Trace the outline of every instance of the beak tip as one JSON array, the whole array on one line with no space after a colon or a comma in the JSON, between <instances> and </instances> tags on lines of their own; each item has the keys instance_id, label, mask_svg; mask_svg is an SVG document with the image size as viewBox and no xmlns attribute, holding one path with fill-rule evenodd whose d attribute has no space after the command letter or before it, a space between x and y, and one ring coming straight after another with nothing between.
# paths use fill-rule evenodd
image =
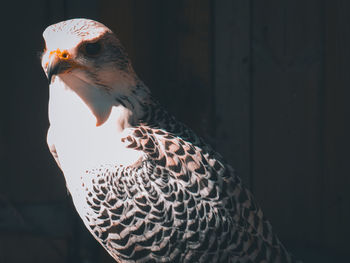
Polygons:
<instances>
[{"instance_id":1,"label":"beak tip","mask_svg":"<svg viewBox=\"0 0 350 263\"><path fill-rule=\"evenodd\" d=\"M52 80L52 75L48 75L47 77L48 81L49 86L50 85Z\"/></svg>"},{"instance_id":2,"label":"beak tip","mask_svg":"<svg viewBox=\"0 0 350 263\"><path fill-rule=\"evenodd\" d=\"M57 55L56 55L52 57L49 62L46 70L47 74L47 76L49 84L50 85L54 75L55 75L59 74L62 68L61 62Z\"/></svg>"}]
</instances>

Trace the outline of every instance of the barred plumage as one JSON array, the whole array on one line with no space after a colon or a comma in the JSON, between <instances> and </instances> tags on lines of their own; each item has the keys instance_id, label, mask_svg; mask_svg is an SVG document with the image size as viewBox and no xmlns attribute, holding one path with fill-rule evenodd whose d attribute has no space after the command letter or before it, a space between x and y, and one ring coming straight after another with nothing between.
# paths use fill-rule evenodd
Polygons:
<instances>
[{"instance_id":1,"label":"barred plumage","mask_svg":"<svg viewBox=\"0 0 350 263\"><path fill-rule=\"evenodd\" d=\"M74 69L73 62L69 62L71 70L54 72L57 78L50 86L54 95L59 89L66 97L77 96L71 103L76 103L81 111L78 124L73 123L78 116L66 113L56 113L63 110L54 103L62 98L56 96L52 104L57 116L52 113L50 120L51 124L49 140L49 145L65 175L67 183L77 209L88 229L117 262L295 262L272 231L271 226L254 200L251 193L244 187L238 177L224 159L190 129L178 121L154 100L145 86L136 76L124 51L120 51L116 57L107 55L120 47L120 43L108 28L92 20L76 19L49 27L48 32L55 35L58 30L62 36L66 31L81 39L71 49L76 50L87 41L105 41L109 43L99 58L86 57L81 61L79 52L74 58L74 63L80 63L79 69ZM105 148L108 154L118 154L118 158L110 160L100 159L88 167L84 167L90 158L94 160L104 154ZM52 57L43 55L43 67L48 76L52 73L50 68ZM106 145L100 136L111 135L116 136L107 140L118 140L118 148ZM130 163L122 162L122 156L130 152L133 156ZM97 125L91 125L89 115L96 117ZM78 135L69 143L65 142L75 131ZM73 128L68 131L64 130L68 122ZM82 160L83 151L88 151L86 160ZM86 84L82 84L76 78L83 79ZM99 146L92 146L95 140ZM113 80L112 74L119 76ZM85 106L90 110L84 112ZM75 91L70 94L67 90ZM88 38L91 30L92 36ZM112 85L112 80L117 82ZM83 33L78 31L84 29Z\"/></svg>"}]
</instances>

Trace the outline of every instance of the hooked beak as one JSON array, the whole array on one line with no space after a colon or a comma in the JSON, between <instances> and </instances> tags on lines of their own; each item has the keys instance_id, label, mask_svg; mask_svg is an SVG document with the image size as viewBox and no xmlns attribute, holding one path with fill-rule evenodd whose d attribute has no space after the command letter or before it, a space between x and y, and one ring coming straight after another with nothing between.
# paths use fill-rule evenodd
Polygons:
<instances>
[{"instance_id":1,"label":"hooked beak","mask_svg":"<svg viewBox=\"0 0 350 263\"><path fill-rule=\"evenodd\" d=\"M55 75L57 75L66 71L70 68L71 68L71 61L69 53L66 51L61 52L58 48L58 50L50 52L49 59L47 66L46 73L47 71L47 76L49 84L51 84L52 78Z\"/></svg>"},{"instance_id":2,"label":"hooked beak","mask_svg":"<svg viewBox=\"0 0 350 263\"><path fill-rule=\"evenodd\" d=\"M53 54L49 60L47 68L47 76L49 84L50 84L52 79L53 75L57 75L60 71L61 65L60 66L60 61L59 57L55 54Z\"/></svg>"}]
</instances>

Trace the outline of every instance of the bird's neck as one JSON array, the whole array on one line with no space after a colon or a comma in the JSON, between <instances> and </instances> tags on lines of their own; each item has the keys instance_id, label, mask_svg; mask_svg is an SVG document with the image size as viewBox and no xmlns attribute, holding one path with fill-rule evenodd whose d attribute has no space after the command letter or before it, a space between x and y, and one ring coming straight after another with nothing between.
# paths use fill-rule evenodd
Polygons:
<instances>
[{"instance_id":1,"label":"bird's neck","mask_svg":"<svg viewBox=\"0 0 350 263\"><path fill-rule=\"evenodd\" d=\"M85 82L80 79L71 77L67 78L63 77L56 77L50 88L50 122L63 122L67 124L88 125L101 126L111 122L117 125L117 130L122 131L123 129L137 124L144 114L144 104L146 104L150 97L148 88L140 81L126 82L120 82L117 86L109 88L101 86L92 85Z\"/></svg>"},{"instance_id":2,"label":"bird's neck","mask_svg":"<svg viewBox=\"0 0 350 263\"><path fill-rule=\"evenodd\" d=\"M143 119L146 113L145 111L147 107L145 107L151 103L151 96L148 88L144 85L142 81L136 79L135 83L129 84L128 89L114 89L113 94L114 106L121 106L127 110L131 113L130 126L136 125Z\"/></svg>"}]
</instances>

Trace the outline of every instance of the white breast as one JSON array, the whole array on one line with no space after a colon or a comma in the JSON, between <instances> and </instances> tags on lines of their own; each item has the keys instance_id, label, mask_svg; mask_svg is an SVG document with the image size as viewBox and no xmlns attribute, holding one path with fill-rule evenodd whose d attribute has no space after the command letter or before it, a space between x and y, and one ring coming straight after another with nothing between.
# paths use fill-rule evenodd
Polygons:
<instances>
[{"instance_id":1,"label":"white breast","mask_svg":"<svg viewBox=\"0 0 350 263\"><path fill-rule=\"evenodd\" d=\"M118 106L113 105L113 100L108 98L105 94L91 89L96 88L87 86L81 87L89 90L73 90L66 85L60 78L56 77L54 81L50 86L49 112L50 128L50 139L56 148L61 167L64 173L68 187L72 195L81 188L81 182L80 177L84 175L86 170L103 165L131 165L138 161L142 155L142 152L129 149L121 142L121 138L126 136L125 131L128 126L128 120L131 113L129 110L120 105ZM106 121L100 126L96 127L96 112L107 116Z\"/></svg>"}]
</instances>

